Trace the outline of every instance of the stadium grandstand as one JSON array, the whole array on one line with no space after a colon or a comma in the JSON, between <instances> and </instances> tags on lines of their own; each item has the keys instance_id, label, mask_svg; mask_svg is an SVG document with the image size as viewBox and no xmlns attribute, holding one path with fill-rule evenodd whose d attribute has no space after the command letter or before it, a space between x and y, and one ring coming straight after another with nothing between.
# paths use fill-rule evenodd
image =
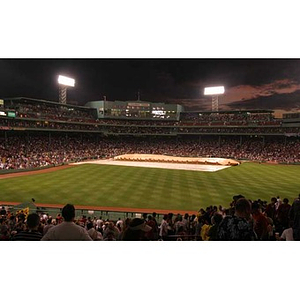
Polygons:
<instances>
[{"instance_id":1,"label":"stadium grandstand","mask_svg":"<svg viewBox=\"0 0 300 300\"><path fill-rule=\"evenodd\" d=\"M300 163L300 155L296 149L299 144L300 126L300 119L299 114L287 114L280 118L274 118L274 112L270 110L227 111L213 112L184 112L182 107L178 105L157 104L139 101L135 102L107 101L88 102L86 106L77 106L42 100L21 97L4 99L0 112L1 146L1 169L33 168L31 164L25 164L21 159L33 162L30 156L32 152L31 143L37 144L41 143L48 153L63 152L67 154L62 158L50 162L57 164L97 157L110 157L123 154L124 148L130 153L168 154L186 156L204 156L230 158L263 161L273 161L289 163ZM15 163L11 163L13 146L15 154L25 150L26 154L20 158ZM111 149L116 142L122 145L112 153ZM38 159L37 166L46 164L43 160ZM99 111L104 111L100 118ZM102 110L104 106L111 108ZM118 114L112 110L118 110ZM66 145L70 148L70 154Z\"/></svg>"},{"instance_id":2,"label":"stadium grandstand","mask_svg":"<svg viewBox=\"0 0 300 300\"><path fill-rule=\"evenodd\" d=\"M273 110L206 111L184 111L183 106L141 101L99 101L89 102L84 106L79 106L23 97L17 98L5 98L0 101L0 170L2 174L81 162L91 160L107 159L126 154L147 154L183 157L227 158L242 161L269 162L285 164L300 164L300 113L284 114L282 118L275 118ZM216 234L216 227L220 222L218 215L225 216L233 215L238 202L236 198L229 208L210 206L201 210L196 214L179 215L161 214L156 222L155 216L145 215L144 220L153 230L149 233L145 228L145 235L136 237L124 229L139 227L142 224L131 224L130 221L138 222L127 217L121 222L104 221L100 218L89 219L81 215L75 222L89 230L93 228L99 233L89 231L92 240L124 240L128 239L157 240L207 240L211 239L228 240L228 236ZM272 208L264 201L251 202L266 214L264 233L257 230L253 237L248 231L245 236L235 237L237 239L279 240L278 232L283 240L287 238L281 234L290 227L293 216L287 217L286 212L283 218L278 211L274 209L275 205L284 205L276 198ZM17 215L8 215L4 206L1 213L8 221L7 230L3 227L5 222L1 219L3 240L25 229L25 218L19 210ZM54 226L61 223L60 218L50 218L48 214L43 214L38 230L42 233L47 224ZM161 227L157 227L157 221L161 223Z\"/></svg>"}]
</instances>

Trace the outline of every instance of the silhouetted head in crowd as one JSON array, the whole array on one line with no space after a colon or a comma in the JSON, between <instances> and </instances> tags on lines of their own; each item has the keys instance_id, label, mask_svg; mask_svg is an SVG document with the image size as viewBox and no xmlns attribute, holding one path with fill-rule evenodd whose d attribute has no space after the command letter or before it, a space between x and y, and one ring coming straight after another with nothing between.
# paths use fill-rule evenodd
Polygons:
<instances>
[{"instance_id":1,"label":"silhouetted head in crowd","mask_svg":"<svg viewBox=\"0 0 300 300\"><path fill-rule=\"evenodd\" d=\"M223 219L222 215L221 215L218 213L214 213L214 214L211 219L211 224L215 225L219 225Z\"/></svg>"},{"instance_id":2,"label":"silhouetted head in crowd","mask_svg":"<svg viewBox=\"0 0 300 300\"><path fill-rule=\"evenodd\" d=\"M75 209L74 205L70 204L68 204L64 206L62 210L62 216L66 222L70 222L74 220L75 216Z\"/></svg>"},{"instance_id":3,"label":"silhouetted head in crowd","mask_svg":"<svg viewBox=\"0 0 300 300\"><path fill-rule=\"evenodd\" d=\"M27 223L27 226L29 230L37 230L40 223L40 218L38 214L34 213L28 215L26 223Z\"/></svg>"},{"instance_id":4,"label":"silhouetted head in crowd","mask_svg":"<svg viewBox=\"0 0 300 300\"><path fill-rule=\"evenodd\" d=\"M289 199L285 198L283 199L283 203L288 204L289 203Z\"/></svg>"},{"instance_id":5,"label":"silhouetted head in crowd","mask_svg":"<svg viewBox=\"0 0 300 300\"><path fill-rule=\"evenodd\" d=\"M168 219L171 223L172 222L173 214L174 213L168 213Z\"/></svg>"},{"instance_id":6,"label":"silhouetted head in crowd","mask_svg":"<svg viewBox=\"0 0 300 300\"><path fill-rule=\"evenodd\" d=\"M146 240L145 235L145 233L150 231L152 229L148 224L147 226L145 222L143 219L137 218L135 218L131 220L128 227L125 231L122 240L129 241L137 241Z\"/></svg>"},{"instance_id":7,"label":"silhouetted head in crowd","mask_svg":"<svg viewBox=\"0 0 300 300\"><path fill-rule=\"evenodd\" d=\"M241 199L237 200L235 207L235 214L236 216L248 219L250 219L251 209L251 205L250 201L244 198L239 198Z\"/></svg>"},{"instance_id":8,"label":"silhouetted head in crowd","mask_svg":"<svg viewBox=\"0 0 300 300\"><path fill-rule=\"evenodd\" d=\"M200 215L204 215L205 213L205 211L202 207L199 211Z\"/></svg>"},{"instance_id":9,"label":"silhouetted head in crowd","mask_svg":"<svg viewBox=\"0 0 300 300\"><path fill-rule=\"evenodd\" d=\"M254 201L251 206L252 208L252 213L256 213L261 212L261 205L258 201Z\"/></svg>"},{"instance_id":10,"label":"silhouetted head in crowd","mask_svg":"<svg viewBox=\"0 0 300 300\"><path fill-rule=\"evenodd\" d=\"M93 229L93 223L92 222L88 222L87 225L87 230L91 229L92 227Z\"/></svg>"},{"instance_id":11,"label":"silhouetted head in crowd","mask_svg":"<svg viewBox=\"0 0 300 300\"><path fill-rule=\"evenodd\" d=\"M271 200L271 204L275 205L276 201L277 203L277 198L276 197L272 197Z\"/></svg>"},{"instance_id":12,"label":"silhouetted head in crowd","mask_svg":"<svg viewBox=\"0 0 300 300\"><path fill-rule=\"evenodd\" d=\"M230 205L232 209L233 207L233 210L235 206L237 201L242 198L246 198L242 195L240 193L239 195L235 195L233 196L233 200ZM232 214L234 214L234 211L232 211Z\"/></svg>"},{"instance_id":13,"label":"silhouetted head in crowd","mask_svg":"<svg viewBox=\"0 0 300 300\"><path fill-rule=\"evenodd\" d=\"M246 198L242 195L241 194L233 196L233 199L236 203L239 199L244 198Z\"/></svg>"}]
</instances>

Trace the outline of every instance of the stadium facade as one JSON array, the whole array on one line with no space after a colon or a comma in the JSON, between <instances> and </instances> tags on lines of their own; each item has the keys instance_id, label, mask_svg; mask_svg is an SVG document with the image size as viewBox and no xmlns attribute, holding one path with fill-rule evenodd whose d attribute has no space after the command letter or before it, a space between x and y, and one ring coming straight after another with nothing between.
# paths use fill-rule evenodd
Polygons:
<instances>
[{"instance_id":1,"label":"stadium facade","mask_svg":"<svg viewBox=\"0 0 300 300\"><path fill-rule=\"evenodd\" d=\"M83 106L69 105L51 101L21 97L0 99L0 109L1 131L21 130L30 131L49 131L96 132L108 135L112 134L147 135L221 135L257 135L268 136L272 135L285 136L300 136L300 113L292 113L284 114L282 118L275 118L273 110L249 110L227 111L187 111L180 105L175 104L155 103L140 101L92 101ZM126 129L135 126L134 132ZM154 130L144 130L149 127ZM153 128L157 128L156 133Z\"/></svg>"},{"instance_id":2,"label":"stadium facade","mask_svg":"<svg viewBox=\"0 0 300 300\"><path fill-rule=\"evenodd\" d=\"M43 100L23 97L16 98L5 98L0 101L0 118L1 162L2 169L18 169L18 164L5 166L7 161L25 160L21 168L37 167L29 164L31 157L27 157L30 147L30 143L43 141L43 145L47 144L47 148L42 151L54 152L60 147L62 159L58 160L57 164L94 158L111 157L122 154L120 148L113 149L116 143L129 151L136 151L142 153L148 153L189 156L221 157L237 159L264 160L274 160L285 163L300 163L300 153L294 149L299 144L300 128L300 113L286 114L281 118L275 118L273 110L205 111L185 111L182 106L174 104L154 103L143 101L95 101L89 102L84 106L78 106ZM82 150L78 155L67 155L63 148L69 146L72 141L74 150L80 146ZM102 143L101 147L92 154L84 149L85 145L91 149ZM22 153L10 154L13 146ZM111 148L105 150L101 148L109 144ZM287 156L287 149L293 149L293 152L289 151ZM260 155L253 155L257 152L263 153ZM276 147L283 148L276 151ZM50 164L55 164L52 159ZM183 150L179 151L180 146Z\"/></svg>"}]
</instances>

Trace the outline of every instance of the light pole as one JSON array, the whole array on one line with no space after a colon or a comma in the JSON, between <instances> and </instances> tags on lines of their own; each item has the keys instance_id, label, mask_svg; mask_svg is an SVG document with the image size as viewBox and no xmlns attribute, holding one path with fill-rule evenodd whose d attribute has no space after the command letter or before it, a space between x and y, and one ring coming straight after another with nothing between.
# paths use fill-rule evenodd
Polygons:
<instances>
[{"instance_id":1,"label":"light pole","mask_svg":"<svg viewBox=\"0 0 300 300\"><path fill-rule=\"evenodd\" d=\"M64 104L66 104L67 100L67 88L70 87L74 87L75 85L75 80L71 78L65 76L59 75L58 79L59 87L59 103Z\"/></svg>"},{"instance_id":2,"label":"light pole","mask_svg":"<svg viewBox=\"0 0 300 300\"><path fill-rule=\"evenodd\" d=\"M224 86L218 86L216 87L206 87L204 90L204 95L211 95L212 97L212 111L218 111L218 95L223 94L224 94L225 91Z\"/></svg>"}]
</instances>

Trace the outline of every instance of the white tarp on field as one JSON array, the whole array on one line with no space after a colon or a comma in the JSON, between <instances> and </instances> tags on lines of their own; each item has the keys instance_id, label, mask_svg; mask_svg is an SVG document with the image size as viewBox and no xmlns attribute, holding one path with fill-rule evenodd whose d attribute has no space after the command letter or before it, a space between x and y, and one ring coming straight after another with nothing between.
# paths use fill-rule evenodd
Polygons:
<instances>
[{"instance_id":1,"label":"white tarp on field","mask_svg":"<svg viewBox=\"0 0 300 300\"><path fill-rule=\"evenodd\" d=\"M97 160L75 163L72 165L89 164L97 164L112 165L123 166L142 167L157 168L170 169L187 170L196 171L213 172L221 170L229 167L231 166L213 165L196 164L180 163L170 163L158 162L126 161L119 161L111 159L107 159L105 160Z\"/></svg>"}]
</instances>

